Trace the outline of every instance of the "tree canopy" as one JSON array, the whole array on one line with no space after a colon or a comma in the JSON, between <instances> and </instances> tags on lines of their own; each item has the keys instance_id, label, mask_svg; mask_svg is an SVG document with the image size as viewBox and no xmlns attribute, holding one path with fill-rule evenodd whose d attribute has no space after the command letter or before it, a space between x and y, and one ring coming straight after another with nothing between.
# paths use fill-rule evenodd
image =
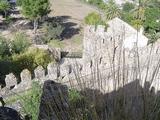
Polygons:
<instances>
[{"instance_id":1,"label":"tree canopy","mask_svg":"<svg viewBox=\"0 0 160 120\"><path fill-rule=\"evenodd\" d=\"M123 6L122 10L126 12L129 12L135 8L135 5L133 3L127 2L124 4L123 4L122 8Z\"/></svg>"},{"instance_id":2,"label":"tree canopy","mask_svg":"<svg viewBox=\"0 0 160 120\"><path fill-rule=\"evenodd\" d=\"M25 17L33 21L34 21L34 29L37 29L38 25L36 24L38 24L38 20L42 17L48 14L49 14L50 10L50 4L49 0L23 0L22 3L22 12Z\"/></svg>"},{"instance_id":3,"label":"tree canopy","mask_svg":"<svg viewBox=\"0 0 160 120\"><path fill-rule=\"evenodd\" d=\"M48 14L50 11L50 7L49 0L33 0L35 1L31 0L23 0L22 5L22 12L25 16L31 20L34 20L35 18L39 18L43 16Z\"/></svg>"},{"instance_id":4,"label":"tree canopy","mask_svg":"<svg viewBox=\"0 0 160 120\"><path fill-rule=\"evenodd\" d=\"M145 16L146 18L144 22L144 26L146 30L151 30L152 29L156 31L160 31L160 9L158 8L147 8L145 12Z\"/></svg>"},{"instance_id":5,"label":"tree canopy","mask_svg":"<svg viewBox=\"0 0 160 120\"><path fill-rule=\"evenodd\" d=\"M121 11L117 5L116 4L114 0L109 0L107 5L106 6L105 11L106 15L106 19L110 20L111 19L115 18L116 17L120 17L121 15Z\"/></svg>"},{"instance_id":6,"label":"tree canopy","mask_svg":"<svg viewBox=\"0 0 160 120\"><path fill-rule=\"evenodd\" d=\"M95 12L91 12L93 13L89 13L85 18L85 23L89 25L104 25L105 24L102 19L100 15L101 14L99 14Z\"/></svg>"}]
</instances>

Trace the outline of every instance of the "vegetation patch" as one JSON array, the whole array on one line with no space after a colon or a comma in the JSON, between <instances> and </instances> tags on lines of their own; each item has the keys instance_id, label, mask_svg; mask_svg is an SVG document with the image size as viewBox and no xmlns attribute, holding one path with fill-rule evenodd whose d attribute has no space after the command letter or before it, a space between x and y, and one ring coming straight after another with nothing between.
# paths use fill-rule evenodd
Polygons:
<instances>
[{"instance_id":1,"label":"vegetation patch","mask_svg":"<svg viewBox=\"0 0 160 120\"><path fill-rule=\"evenodd\" d=\"M94 12L90 13L85 17L85 23L89 25L104 25L105 23L102 19L100 15L98 13Z\"/></svg>"},{"instance_id":2,"label":"vegetation patch","mask_svg":"<svg viewBox=\"0 0 160 120\"><path fill-rule=\"evenodd\" d=\"M31 93L30 95L25 97L25 99L22 99L23 108L23 112L28 115L32 117L30 118L33 120L38 120L39 112L39 110L41 99L42 90L41 85L37 82L33 82L32 86Z\"/></svg>"},{"instance_id":3,"label":"vegetation patch","mask_svg":"<svg viewBox=\"0 0 160 120\"><path fill-rule=\"evenodd\" d=\"M149 39L150 40L149 43L153 43L160 38L159 36L160 28L160 16L159 18L160 10L160 1L156 0L140 0L138 5L135 3L131 3L127 2L122 5L122 9L116 4L114 0L110 0L106 3L103 2L103 0L89 0L88 3L94 5L95 5L99 8L105 13L106 19L106 20L110 20L116 17L119 17L126 22L131 25L138 30L142 27L144 28L144 32L145 34ZM85 21L88 21L85 23L92 24L98 23L97 21L99 18L99 16L94 14L90 14ZM103 4L104 7L98 7Z\"/></svg>"},{"instance_id":4,"label":"vegetation patch","mask_svg":"<svg viewBox=\"0 0 160 120\"><path fill-rule=\"evenodd\" d=\"M31 42L27 37L26 35L20 32L18 33L16 33L12 41L11 42L11 50L12 54L15 53L13 54L18 54L22 52L23 52L28 49L28 48L31 44Z\"/></svg>"},{"instance_id":5,"label":"vegetation patch","mask_svg":"<svg viewBox=\"0 0 160 120\"><path fill-rule=\"evenodd\" d=\"M47 44L50 46L56 48L64 48L65 45L64 44L62 41L55 39L56 40L52 40Z\"/></svg>"},{"instance_id":6,"label":"vegetation patch","mask_svg":"<svg viewBox=\"0 0 160 120\"><path fill-rule=\"evenodd\" d=\"M42 36L43 34L42 38L44 42L44 43L48 43L49 42L53 39L61 39L61 36L64 30L64 27L58 23L56 22L47 22L43 24L41 31L42 31Z\"/></svg>"},{"instance_id":7,"label":"vegetation patch","mask_svg":"<svg viewBox=\"0 0 160 120\"><path fill-rule=\"evenodd\" d=\"M22 107L20 113L21 111L21 115L26 116L30 116L30 119L28 120L36 120L38 119L39 111L40 102L41 98L42 91L41 84L40 86L39 82L33 82L32 84L32 88L30 90L20 93L17 94L13 96L11 96L5 99L5 101L7 105L12 104L13 104L17 101L19 101L20 102L22 106L20 107Z\"/></svg>"},{"instance_id":8,"label":"vegetation patch","mask_svg":"<svg viewBox=\"0 0 160 120\"><path fill-rule=\"evenodd\" d=\"M31 49L27 49L29 50L19 55L16 54L12 56L12 71L17 74L19 74L23 69L27 69L31 71L32 73L36 67L39 66L44 66L42 67L46 68L48 64L52 61L54 61L54 60L47 51L41 49L33 48L29 48Z\"/></svg>"},{"instance_id":9,"label":"vegetation patch","mask_svg":"<svg viewBox=\"0 0 160 120\"><path fill-rule=\"evenodd\" d=\"M96 6L101 9L105 9L106 6L104 2L102 1L104 0L87 0L89 1L85 0L81 0L84 2L86 2L92 5Z\"/></svg>"},{"instance_id":10,"label":"vegetation patch","mask_svg":"<svg viewBox=\"0 0 160 120\"><path fill-rule=\"evenodd\" d=\"M33 73L34 69L38 66L43 66L45 69L50 62L55 62L55 59L50 56L49 52L41 49L34 48L30 48L23 53L17 54L13 54L12 56L6 57L1 58L0 63L0 67L5 69L0 69L0 71L1 75L5 75L10 73L14 73L17 76L19 76L22 70L27 69Z\"/></svg>"}]
</instances>

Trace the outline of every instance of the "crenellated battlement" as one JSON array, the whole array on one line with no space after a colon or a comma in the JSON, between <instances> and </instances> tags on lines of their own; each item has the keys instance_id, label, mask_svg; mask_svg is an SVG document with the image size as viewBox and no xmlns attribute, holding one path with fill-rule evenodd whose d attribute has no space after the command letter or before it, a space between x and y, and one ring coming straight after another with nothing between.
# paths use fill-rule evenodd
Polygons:
<instances>
[{"instance_id":1,"label":"crenellated battlement","mask_svg":"<svg viewBox=\"0 0 160 120\"><path fill-rule=\"evenodd\" d=\"M87 26L84 31L83 48L83 54L82 58L60 58L60 63L50 63L46 70L41 66L38 66L34 71L34 78L31 77L31 72L26 69L22 71L20 75L21 79L21 83L17 83L17 79L14 74L10 73L8 76L7 74L5 80L6 86L0 92L2 96L5 96L14 93L18 93L25 90L30 89L33 80L38 80L42 83L48 80L53 80L65 84L69 87L75 87L78 89L83 89L83 87L87 87L96 89L100 89L103 92L110 92L131 82L135 80L135 79L139 79L142 87L144 83L144 79L146 81L152 82L152 84L156 89L156 90L160 89L157 85L157 82L160 78L156 77L152 79L154 72L155 74L155 69L158 64L160 51L159 50L160 44L158 43L151 45L147 46L146 43L147 38L126 23L117 18L114 19L114 20L108 22L109 26L106 31L105 26ZM138 41L137 45L134 40L137 39L133 37L136 32L141 35L136 38L145 41L143 45ZM132 40L128 43L127 39ZM160 75L158 71L157 72L158 76ZM147 73L147 79L145 78ZM118 84L116 83L118 78ZM81 83L84 86L80 86Z\"/></svg>"}]
</instances>

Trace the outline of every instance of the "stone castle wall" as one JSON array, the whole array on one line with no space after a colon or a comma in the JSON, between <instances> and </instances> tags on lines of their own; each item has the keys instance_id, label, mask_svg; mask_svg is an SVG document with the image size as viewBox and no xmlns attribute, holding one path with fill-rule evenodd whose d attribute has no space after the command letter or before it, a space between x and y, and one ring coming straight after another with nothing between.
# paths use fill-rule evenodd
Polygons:
<instances>
[{"instance_id":1,"label":"stone castle wall","mask_svg":"<svg viewBox=\"0 0 160 120\"><path fill-rule=\"evenodd\" d=\"M158 43L154 45L150 45L142 48L137 48L136 45L133 49L129 50L123 47L123 42L124 37L123 32L119 34L111 34L105 30L104 26L99 26L96 28L93 26L89 26L85 28L84 34L85 33L83 41L83 57L75 59L71 58L62 58L58 64L50 63L47 68L47 73L41 65L37 67L34 72L34 78L31 77L31 73L27 70L23 70L20 75L21 77L21 82L17 84L17 79L14 74L10 73L8 76L7 74L5 80L6 84L6 88L1 89L1 95L4 96L12 94L21 92L31 88L32 80L38 80L42 83L48 80L53 80L66 85L69 87L75 87L78 89L82 89L87 87L93 89L98 89L105 93L110 92L123 86L133 81L138 79L142 86L144 85L146 81L151 82L153 87L159 90L160 88L158 83L160 78L159 69L159 55L160 51L159 49L160 45Z\"/></svg>"}]
</instances>

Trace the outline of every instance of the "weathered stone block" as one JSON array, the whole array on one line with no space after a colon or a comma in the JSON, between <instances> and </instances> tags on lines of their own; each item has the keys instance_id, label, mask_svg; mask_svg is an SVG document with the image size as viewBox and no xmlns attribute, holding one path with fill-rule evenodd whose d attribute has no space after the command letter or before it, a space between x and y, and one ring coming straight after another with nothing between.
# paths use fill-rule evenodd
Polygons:
<instances>
[{"instance_id":1,"label":"weathered stone block","mask_svg":"<svg viewBox=\"0 0 160 120\"><path fill-rule=\"evenodd\" d=\"M20 85L25 89L27 89L31 88L32 83L31 72L28 70L26 69L22 71L20 75L21 77L21 81Z\"/></svg>"},{"instance_id":2,"label":"weathered stone block","mask_svg":"<svg viewBox=\"0 0 160 120\"><path fill-rule=\"evenodd\" d=\"M34 71L35 77L35 79L42 80L45 78L45 70L42 66L38 66Z\"/></svg>"},{"instance_id":3,"label":"weathered stone block","mask_svg":"<svg viewBox=\"0 0 160 120\"><path fill-rule=\"evenodd\" d=\"M53 56L57 61L61 60L61 52L59 48L55 48L49 47L49 51L51 52L51 56L52 54Z\"/></svg>"},{"instance_id":4,"label":"weathered stone block","mask_svg":"<svg viewBox=\"0 0 160 120\"><path fill-rule=\"evenodd\" d=\"M28 70L26 69L22 71L20 75L21 77L21 81L24 82L31 81L31 72Z\"/></svg>"},{"instance_id":5,"label":"weathered stone block","mask_svg":"<svg viewBox=\"0 0 160 120\"><path fill-rule=\"evenodd\" d=\"M48 74L49 79L54 80L58 78L59 74L59 69L58 65L54 63L51 63L47 66Z\"/></svg>"},{"instance_id":6,"label":"weathered stone block","mask_svg":"<svg viewBox=\"0 0 160 120\"><path fill-rule=\"evenodd\" d=\"M10 89L16 85L17 85L17 79L13 73L9 73L11 74L6 75L5 81L6 83L6 87Z\"/></svg>"},{"instance_id":7,"label":"weathered stone block","mask_svg":"<svg viewBox=\"0 0 160 120\"><path fill-rule=\"evenodd\" d=\"M60 68L60 75L61 77L65 77L67 75L71 73L71 66L69 65L61 65Z\"/></svg>"}]
</instances>

